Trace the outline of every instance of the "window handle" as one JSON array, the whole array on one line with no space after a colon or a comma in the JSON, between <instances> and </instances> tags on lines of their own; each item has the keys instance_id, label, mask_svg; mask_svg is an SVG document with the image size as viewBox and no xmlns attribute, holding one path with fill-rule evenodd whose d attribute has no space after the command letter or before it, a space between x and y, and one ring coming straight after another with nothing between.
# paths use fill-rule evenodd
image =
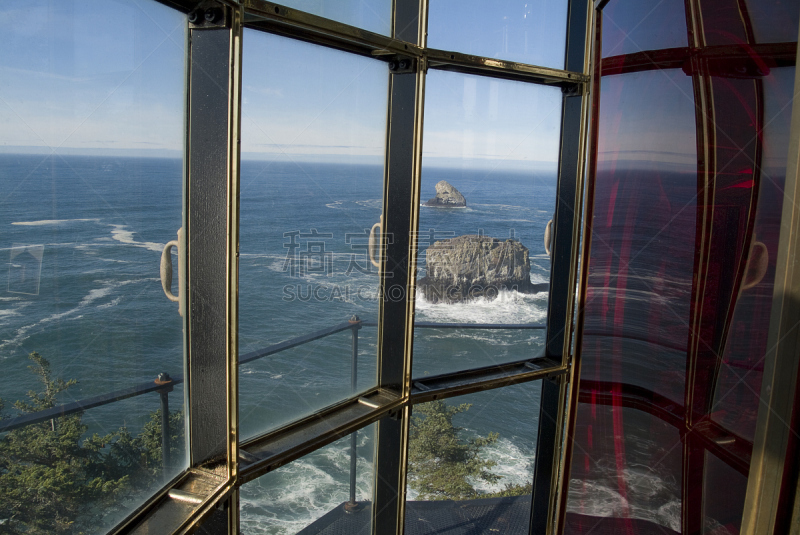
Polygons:
<instances>
[{"instance_id":1,"label":"window handle","mask_svg":"<svg viewBox=\"0 0 800 535\"><path fill-rule=\"evenodd\" d=\"M160 270L160 277L163 291L169 300L175 302L179 302L179 314L183 317L183 304L180 298L181 279L180 278L182 269L181 243L183 239L183 231L181 227L177 233L178 239L169 242L165 245L161 255ZM173 277L173 267L171 255L172 246L176 248L179 260L179 270L178 296L174 295L171 290Z\"/></svg>"},{"instance_id":2,"label":"window handle","mask_svg":"<svg viewBox=\"0 0 800 535\"><path fill-rule=\"evenodd\" d=\"M552 224L554 220L550 219L547 224L545 229L544 236L544 245L547 256L552 256L552 243L553 239L552 232Z\"/></svg>"},{"instance_id":3,"label":"window handle","mask_svg":"<svg viewBox=\"0 0 800 535\"><path fill-rule=\"evenodd\" d=\"M374 266L380 268L380 262L375 260L375 256L374 254L376 247L375 228L380 228L379 232L381 237L383 235L383 231L382 226L383 217L381 214L379 222L373 225L370 231L369 237L368 248L368 253L370 261Z\"/></svg>"}]
</instances>

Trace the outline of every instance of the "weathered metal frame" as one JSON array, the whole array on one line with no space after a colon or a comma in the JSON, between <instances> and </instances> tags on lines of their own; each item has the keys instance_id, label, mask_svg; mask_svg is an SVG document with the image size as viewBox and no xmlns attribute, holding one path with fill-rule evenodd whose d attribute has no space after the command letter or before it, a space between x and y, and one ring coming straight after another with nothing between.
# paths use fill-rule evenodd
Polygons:
<instances>
[{"instance_id":1,"label":"weathered metal frame","mask_svg":"<svg viewBox=\"0 0 800 535\"><path fill-rule=\"evenodd\" d=\"M184 227L189 230L184 295L197 288L197 266L205 255L226 275L201 284L217 289L216 310L225 310L225 320L205 327L203 310L194 308L198 299L189 298L187 324L187 367L185 374L191 466L117 528L116 533L146 532L154 529L161 533L238 533L238 486L371 423L377 422L375 499L372 533L403 533L408 430L411 405L546 378L559 383L557 411L565 412L570 350L561 353L556 346L569 347L580 219L578 213L557 231L557 250L570 252L558 262L569 267L566 286L569 305L553 315L563 317L563 343L553 342L546 357L412 381L411 373L414 321L414 294L416 255L408 240L418 228L425 74L429 68L562 87L569 102L580 101L579 114L565 112L560 168L569 167L572 192L565 196L581 200L588 71L568 58L567 71L426 48L427 8L426 0L394 0L392 37L383 36L263 0L218 0L225 6L229 43L229 62L223 68L228 85L226 96L211 104L214 111L225 110L226 131L199 145L200 132L192 129L210 109L204 109L201 116L192 116L192 98L188 96L187 159L188 186ZM406 238L383 244L394 265L382 267L404 281L405 300L382 303L379 327L379 386L280 429L239 443L237 397L238 174L242 33L244 26L386 61L406 57L414 59L415 73L391 73L386 162L385 232ZM206 242L213 252L193 241L192 227L203 223L192 217L192 206L207 201L215 202L225 221ZM211 186L203 200L197 198L199 162L208 160L207 148L225 165L205 178ZM214 0L157 0L186 13ZM204 351L211 336L225 339L215 351ZM208 61L190 68L189 72L213 67ZM188 74L187 93L192 96L193 78ZM560 433L550 438L558 442L554 451L561 451ZM198 27L189 31L221 31ZM551 505L557 492L548 493ZM563 427L563 417L555 427Z\"/></svg>"},{"instance_id":2,"label":"weathered metal frame","mask_svg":"<svg viewBox=\"0 0 800 535\"><path fill-rule=\"evenodd\" d=\"M246 10L245 27L266 31L366 56L389 59L399 56L406 56L422 61L425 66L423 70L431 68L562 87L572 87L588 82L588 76L581 70L563 70L466 54L458 52L426 48L419 39L417 24L403 29L402 35L395 32L392 37L374 33L352 26L327 19L265 0L242 0ZM405 13L417 12L412 8L406 8L403 0L396 0L394 8Z\"/></svg>"},{"instance_id":3,"label":"weathered metal frame","mask_svg":"<svg viewBox=\"0 0 800 535\"><path fill-rule=\"evenodd\" d=\"M557 484L558 495L552 511L555 517L550 525L554 533L560 533L565 525L567 489L565 483L568 479L573 453L573 438L575 430L581 371L581 358L585 309L580 297L586 295L588 280L588 264L591 252L591 224L594 214L594 208L592 200L594 196L594 183L588 180L583 188L583 218L581 224L574 229L576 235L580 231L580 264L576 279L577 294L573 302L574 329L571 337L574 343L568 380L569 388L563 399L565 404L563 429L564 437L563 450L561 454L559 480ZM599 14L608 0L596 1L590 7L591 16L587 19L587 72L591 73L590 89L588 87L587 107L585 123L586 133L584 154L582 159L588 176L592 176L596 167L597 139L598 127L595 114L599 107L600 76L602 65L600 57L602 34L602 18Z\"/></svg>"},{"instance_id":4,"label":"weathered metal frame","mask_svg":"<svg viewBox=\"0 0 800 535\"><path fill-rule=\"evenodd\" d=\"M532 495L530 535L547 535L561 532L559 509L565 493L565 460L569 437L566 431L573 406L568 397L570 385L576 368L572 349L576 299L577 265L581 250L580 238L584 221L583 202L587 147L586 136L589 124L590 106L589 85L581 85L574 89L563 88L562 124L557 202L555 209L550 297L548 303L548 328L545 352L547 358L559 360L566 373L548 377L542 383L536 458ZM590 80L594 9L591 3L570 0L566 43L565 66L567 70L581 72L586 80Z\"/></svg>"},{"instance_id":5,"label":"weathered metal frame","mask_svg":"<svg viewBox=\"0 0 800 535\"><path fill-rule=\"evenodd\" d=\"M383 243L381 274L383 298L380 303L378 333L378 386L394 390L407 403L411 387L411 358L414 324L414 298L416 274L416 253L411 239L418 227L421 171L423 111L426 63L420 54L409 73L390 72L386 143L383 209L383 238L393 237ZM371 529L373 534L403 534L405 515L405 489L410 410L406 406L393 413L393 417L382 419L376 424L373 487L373 505L371 509ZM403 50L425 45L427 5L424 0L394 0L392 21L392 40L403 43ZM399 300L391 290L398 286L401 290Z\"/></svg>"},{"instance_id":6,"label":"weathered metal frame","mask_svg":"<svg viewBox=\"0 0 800 535\"><path fill-rule=\"evenodd\" d=\"M796 467L789 444L796 441L797 428L791 427L797 423L797 391L799 363L797 349L800 345L800 265L797 258L800 253L800 148L800 106L794 106L792 113L789 148L773 299L760 398L760 403L747 487L741 533L749 535L774 534L791 527L791 534L800 530L798 481ZM800 88L800 68L795 72L794 95ZM785 493L794 496L794 503L782 503L780 496Z\"/></svg>"}]
</instances>

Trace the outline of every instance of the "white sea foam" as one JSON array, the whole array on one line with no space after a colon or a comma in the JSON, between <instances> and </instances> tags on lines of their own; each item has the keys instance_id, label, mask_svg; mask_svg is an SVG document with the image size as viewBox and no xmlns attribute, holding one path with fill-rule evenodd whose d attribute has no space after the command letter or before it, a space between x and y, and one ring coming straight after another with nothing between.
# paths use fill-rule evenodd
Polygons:
<instances>
[{"instance_id":1,"label":"white sea foam","mask_svg":"<svg viewBox=\"0 0 800 535\"><path fill-rule=\"evenodd\" d=\"M493 204L471 203L472 208L487 209L491 211L512 211L516 213L527 211L531 210L529 207L525 207L513 205L499 204Z\"/></svg>"},{"instance_id":2,"label":"white sea foam","mask_svg":"<svg viewBox=\"0 0 800 535\"><path fill-rule=\"evenodd\" d=\"M355 201L356 204L360 206L365 208L376 209L380 209L382 206L382 199L368 199L370 200Z\"/></svg>"},{"instance_id":3,"label":"white sea foam","mask_svg":"<svg viewBox=\"0 0 800 535\"><path fill-rule=\"evenodd\" d=\"M130 245L147 249L152 251L159 252L163 250L165 244L150 242L136 242L134 238L135 231L126 230L127 225L112 224L113 230L111 231L113 239L119 242Z\"/></svg>"},{"instance_id":4,"label":"white sea foam","mask_svg":"<svg viewBox=\"0 0 800 535\"><path fill-rule=\"evenodd\" d=\"M97 222L100 220L96 218L86 218L82 219L69 219L47 220L30 221L16 222L12 222L11 225L33 226L56 225L69 223L76 222Z\"/></svg>"},{"instance_id":5,"label":"white sea foam","mask_svg":"<svg viewBox=\"0 0 800 535\"><path fill-rule=\"evenodd\" d=\"M12 316L16 316L20 315L17 309L0 309L0 321L1 321L5 318Z\"/></svg>"},{"instance_id":6,"label":"white sea foam","mask_svg":"<svg viewBox=\"0 0 800 535\"><path fill-rule=\"evenodd\" d=\"M99 309L104 309L113 307L117 305L121 302L122 297L120 296L107 303L102 304L97 307Z\"/></svg>"},{"instance_id":7,"label":"white sea foam","mask_svg":"<svg viewBox=\"0 0 800 535\"><path fill-rule=\"evenodd\" d=\"M533 284L540 284L549 283L549 276L535 272L530 273L530 279Z\"/></svg>"},{"instance_id":8,"label":"white sea foam","mask_svg":"<svg viewBox=\"0 0 800 535\"><path fill-rule=\"evenodd\" d=\"M90 304L94 301L102 298L108 295L114 288L110 285L105 287L91 290L89 292L82 300L79 304L78 308L84 307Z\"/></svg>"},{"instance_id":9,"label":"white sea foam","mask_svg":"<svg viewBox=\"0 0 800 535\"><path fill-rule=\"evenodd\" d=\"M644 466L631 466L623 471L623 478L627 489L628 499L622 496L618 490L612 488L614 478L610 477L596 480L571 479L569 491L570 496L566 507L569 512L599 517L616 517L638 519L655 523L679 532L681 528L681 501L675 490L670 488L662 475L656 473ZM598 472L611 472L598 468Z\"/></svg>"},{"instance_id":10,"label":"white sea foam","mask_svg":"<svg viewBox=\"0 0 800 535\"><path fill-rule=\"evenodd\" d=\"M544 321L546 317L547 297L546 292L535 294L523 294L519 292L502 290L494 300L480 298L462 303L431 303L426 300L421 291L416 293L416 306L417 320L446 323L536 323Z\"/></svg>"},{"instance_id":11,"label":"white sea foam","mask_svg":"<svg viewBox=\"0 0 800 535\"><path fill-rule=\"evenodd\" d=\"M349 447L340 443L317 451L243 487L240 497L242 527L247 533L277 535L295 533L349 499ZM358 457L357 466L356 499L362 501L371 499L372 466L366 458ZM361 433L359 443L363 447L366 437Z\"/></svg>"},{"instance_id":12,"label":"white sea foam","mask_svg":"<svg viewBox=\"0 0 800 535\"><path fill-rule=\"evenodd\" d=\"M488 471L502 478L497 483L491 484L478 480L471 482L477 490L484 492L495 492L503 490L508 485L524 485L530 482L533 477L532 463L534 457L533 452L525 451L509 439L501 437L494 445L485 448L482 457L497 464Z\"/></svg>"},{"instance_id":13,"label":"white sea foam","mask_svg":"<svg viewBox=\"0 0 800 535\"><path fill-rule=\"evenodd\" d=\"M60 320L71 320L78 319L84 315L80 314L96 301L101 300L106 297L119 287L140 282L159 280L156 278L147 278L145 279L136 279L124 281L94 281L102 285L100 288L94 288L89 291L76 306L63 312L52 314L33 323L18 328L15 332L12 338L0 340L0 349L13 346L17 346L23 343L29 336L30 332L49 325ZM98 309L113 306L114 300L110 302L98 305Z\"/></svg>"},{"instance_id":14,"label":"white sea foam","mask_svg":"<svg viewBox=\"0 0 800 535\"><path fill-rule=\"evenodd\" d=\"M331 209L348 210L359 209L363 208L380 210L382 203L382 199L369 199L365 200L358 200L354 201L348 200L338 200L325 204L326 207Z\"/></svg>"},{"instance_id":15,"label":"white sea foam","mask_svg":"<svg viewBox=\"0 0 800 535\"><path fill-rule=\"evenodd\" d=\"M286 535L297 532L348 500L350 455L349 443L344 441L319 450L243 487L240 497L242 529L248 533L262 535ZM524 485L532 479L533 452L517 445L510 438L502 438L493 445L484 449L481 455L497 464L490 470L502 478L495 486L475 481L476 488L485 492L501 491L508 484ZM356 500L362 501L371 499L371 487L373 468L369 460L359 456L357 462ZM362 451L371 444L371 438L364 432L358 434L358 447ZM419 494L409 487L407 496L409 500L415 500Z\"/></svg>"}]
</instances>

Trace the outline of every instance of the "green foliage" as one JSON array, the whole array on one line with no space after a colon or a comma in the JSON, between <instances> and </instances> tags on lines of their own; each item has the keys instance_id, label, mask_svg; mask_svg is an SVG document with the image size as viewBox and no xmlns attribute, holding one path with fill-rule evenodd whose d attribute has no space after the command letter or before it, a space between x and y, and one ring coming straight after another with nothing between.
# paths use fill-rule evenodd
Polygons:
<instances>
[{"instance_id":1,"label":"green foliage","mask_svg":"<svg viewBox=\"0 0 800 535\"><path fill-rule=\"evenodd\" d=\"M83 533L103 517L120 509L123 499L151 484L154 476L161 474L161 415L157 410L138 437L133 437L124 427L102 436L97 434L84 438L88 428L83 422L80 413L26 426L6 433L0 440L0 533L29 534ZM42 383L42 392L29 391L27 401L18 401L13 405L21 414L36 412L56 406L58 394L78 383L74 380L53 379L49 362L35 351L28 356L34 364L29 367ZM183 427L181 413L172 413L170 417L175 457L182 441ZM4 402L0 398L0 419L8 417L3 414Z\"/></svg>"},{"instance_id":2,"label":"green foliage","mask_svg":"<svg viewBox=\"0 0 800 535\"><path fill-rule=\"evenodd\" d=\"M159 472L162 465L162 412L160 408L150 414L150 419L144 426L134 443L137 449L142 452L145 463L151 472ZM170 411L169 420L170 437L169 441L170 457L173 461L183 455L184 433L184 423L182 411Z\"/></svg>"},{"instance_id":3,"label":"green foliage","mask_svg":"<svg viewBox=\"0 0 800 535\"><path fill-rule=\"evenodd\" d=\"M460 436L462 429L453 424L453 417L470 409L469 403L451 407L443 401L439 400L415 406L410 426L409 465L409 486L419 493L419 498L425 500L464 500L487 496L475 489L471 481L479 480L493 484L499 481L501 477L489 472L496 462L481 459L479 455L482 448L494 444L498 439L498 433L490 433L485 437L465 439Z\"/></svg>"}]
</instances>

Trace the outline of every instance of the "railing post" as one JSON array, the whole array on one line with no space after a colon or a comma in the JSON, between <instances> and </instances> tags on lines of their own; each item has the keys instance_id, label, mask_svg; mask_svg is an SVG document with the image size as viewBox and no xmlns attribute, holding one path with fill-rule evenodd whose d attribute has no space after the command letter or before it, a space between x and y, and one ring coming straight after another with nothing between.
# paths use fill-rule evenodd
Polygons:
<instances>
[{"instance_id":1,"label":"railing post","mask_svg":"<svg viewBox=\"0 0 800 535\"><path fill-rule=\"evenodd\" d=\"M357 445L357 432L351 433L350 458L350 489L349 502L345 505L345 509L348 513L354 511L357 507L355 496L356 488ZM353 326L351 330L352 334L351 382L351 392L355 393L357 390L358 337L358 332L362 326L361 320L357 315L353 315L349 321Z\"/></svg>"},{"instance_id":2,"label":"railing post","mask_svg":"<svg viewBox=\"0 0 800 535\"><path fill-rule=\"evenodd\" d=\"M165 474L171 462L170 449L170 439L171 433L169 415L170 417L168 395L173 389L173 381L169 374L165 372L160 374L155 381L155 384L164 385L164 388L158 390L160 396L161 406L162 449L162 469Z\"/></svg>"}]
</instances>

